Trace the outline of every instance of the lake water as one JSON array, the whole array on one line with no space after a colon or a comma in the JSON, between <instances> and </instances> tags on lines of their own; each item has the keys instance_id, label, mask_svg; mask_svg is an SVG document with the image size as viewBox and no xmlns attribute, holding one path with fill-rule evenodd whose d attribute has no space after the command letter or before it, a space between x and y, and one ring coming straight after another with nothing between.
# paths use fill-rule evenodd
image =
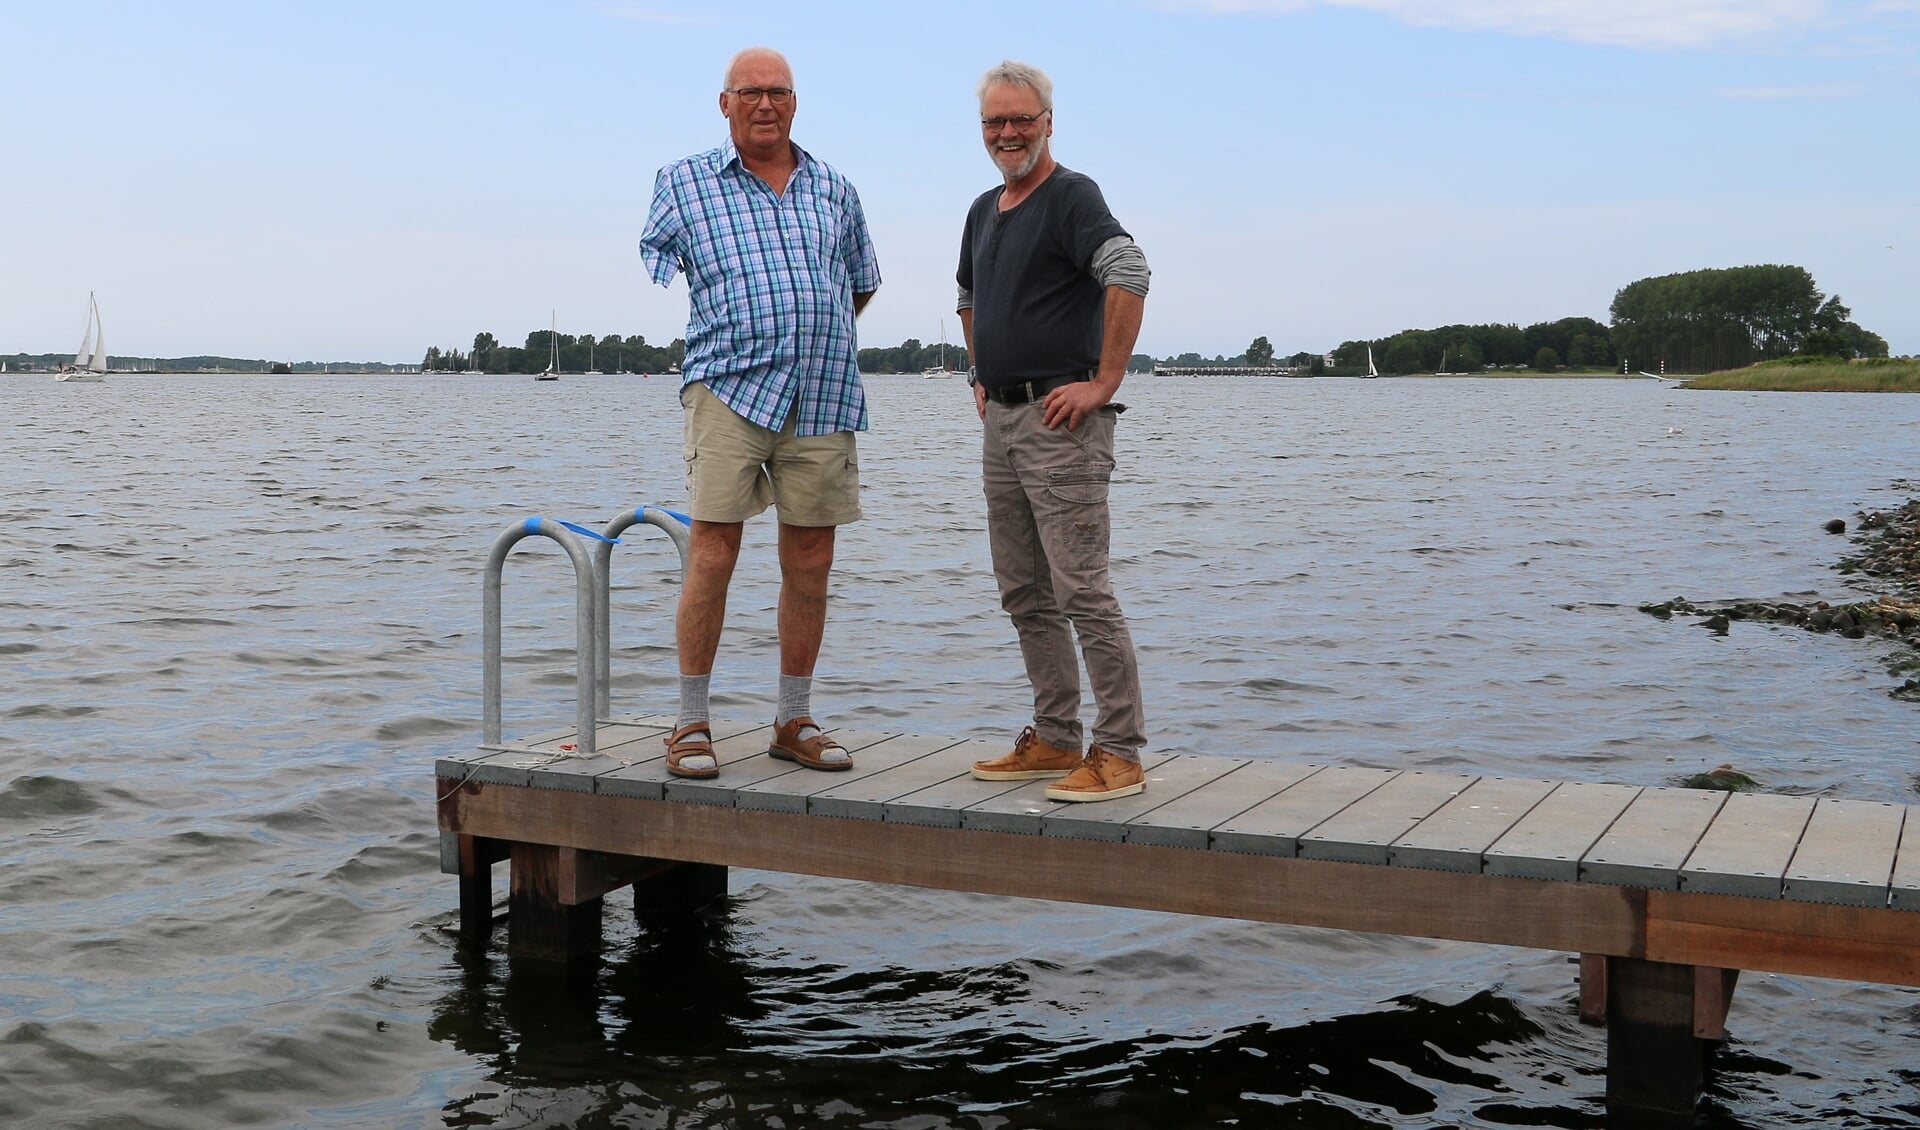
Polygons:
<instances>
[{"instance_id":1,"label":"lake water","mask_svg":"<svg viewBox=\"0 0 1920 1130\"><path fill-rule=\"evenodd\" d=\"M712 922L643 925L610 897L604 958L563 984L536 967L455 955L456 883L438 872L431 763L478 742L481 567L497 534L530 513L598 525L633 505L682 503L676 391L667 378L117 377L93 387L13 374L0 386L0 1125L11 1127L1385 1127L1601 1125L1605 1036L1576 1022L1574 968L1559 955L734 872L729 914ZM1729 761L1774 790L1912 803L1920 713L1893 699L1880 645L1743 622L1724 637L1635 610L1650 600L1861 596L1831 566L1848 548L1823 522L1902 502L1920 447L1920 396L1685 392L1649 381L1135 379L1123 391L1114 575L1139 647L1151 735L1163 750L1657 785ZM875 430L861 439L867 520L843 531L815 709L836 723L1004 741L1025 721L1024 679L986 564L975 422L963 383L913 376L870 380ZM1715 1127L1920 1126L1920 992L1752 974L1739 987L1707 1121ZM572 578L553 544L533 538L509 562L505 598L509 735L572 721ZM640 527L615 555L614 710L672 709L675 559L666 538ZM750 525L714 686L717 714L771 719L775 670L773 525Z\"/></svg>"}]
</instances>

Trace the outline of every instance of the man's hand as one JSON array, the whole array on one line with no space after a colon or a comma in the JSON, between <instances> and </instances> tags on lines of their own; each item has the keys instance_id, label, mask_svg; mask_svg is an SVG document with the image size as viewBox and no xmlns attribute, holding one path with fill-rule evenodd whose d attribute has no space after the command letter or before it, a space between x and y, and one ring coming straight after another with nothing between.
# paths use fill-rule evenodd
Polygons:
<instances>
[{"instance_id":1,"label":"man's hand","mask_svg":"<svg viewBox=\"0 0 1920 1130\"><path fill-rule=\"evenodd\" d=\"M979 417L984 421L987 398L984 386L974 382L971 387Z\"/></svg>"},{"instance_id":2,"label":"man's hand","mask_svg":"<svg viewBox=\"0 0 1920 1130\"><path fill-rule=\"evenodd\" d=\"M1043 421L1049 429L1055 429L1064 423L1070 431L1075 430L1086 417L1110 401L1112 392L1098 380L1074 382L1057 388L1048 393L1043 401Z\"/></svg>"}]
</instances>

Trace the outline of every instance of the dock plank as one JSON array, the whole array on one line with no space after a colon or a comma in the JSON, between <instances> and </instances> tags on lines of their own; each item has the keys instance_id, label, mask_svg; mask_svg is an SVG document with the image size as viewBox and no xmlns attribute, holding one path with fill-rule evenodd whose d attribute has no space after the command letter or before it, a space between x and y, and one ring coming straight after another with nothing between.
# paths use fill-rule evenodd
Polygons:
<instances>
[{"instance_id":1,"label":"dock plank","mask_svg":"<svg viewBox=\"0 0 1920 1130\"><path fill-rule=\"evenodd\" d=\"M1006 753L1005 742L969 741L933 756L913 762L893 772L901 775L895 784L920 775L912 772L917 767L925 765L928 780L917 790L890 798L881 805L883 819L888 822L951 828L961 827L961 811L969 805L1022 787L1032 782L989 782L972 779L970 772L972 762L992 759Z\"/></svg>"},{"instance_id":2,"label":"dock plank","mask_svg":"<svg viewBox=\"0 0 1920 1130\"><path fill-rule=\"evenodd\" d=\"M1289 857L1297 855L1299 837L1395 777L1398 771L1334 765L1315 774L1217 826L1210 835L1213 850Z\"/></svg>"},{"instance_id":3,"label":"dock plank","mask_svg":"<svg viewBox=\"0 0 1920 1130\"><path fill-rule=\"evenodd\" d=\"M958 739L893 734L873 744L863 744L856 754L854 768L843 773L827 773L808 771L803 775L792 774L744 784L736 792L735 803L740 807L771 811L808 812L815 798L859 780L876 775L958 745Z\"/></svg>"},{"instance_id":4,"label":"dock plank","mask_svg":"<svg viewBox=\"0 0 1920 1130\"><path fill-rule=\"evenodd\" d=\"M1815 806L1815 797L1737 793L1730 796L1680 870L1680 890L1771 898L1781 897L1787 869Z\"/></svg>"},{"instance_id":5,"label":"dock plank","mask_svg":"<svg viewBox=\"0 0 1920 1130\"><path fill-rule=\"evenodd\" d=\"M1785 876L1783 897L1806 901L1876 907L1889 905L1894 857L1901 836L1905 807L1886 803L1823 798L1818 801Z\"/></svg>"},{"instance_id":6,"label":"dock plank","mask_svg":"<svg viewBox=\"0 0 1920 1130\"><path fill-rule=\"evenodd\" d=\"M1299 837L1298 855L1302 858L1386 865L1389 861L1389 845L1477 781L1475 776L1409 771L1400 773Z\"/></svg>"},{"instance_id":7,"label":"dock plank","mask_svg":"<svg viewBox=\"0 0 1920 1130\"><path fill-rule=\"evenodd\" d=\"M1145 792L1109 802L1060 804L1042 817L1041 835L1118 842L1126 839L1130 824L1185 796L1216 783L1242 766L1245 759L1187 755L1174 757L1148 769Z\"/></svg>"},{"instance_id":8,"label":"dock plank","mask_svg":"<svg viewBox=\"0 0 1920 1130\"><path fill-rule=\"evenodd\" d=\"M657 752L645 760L601 773L594 778L594 793L647 799L664 799L666 782L678 779L667 772L664 743L660 743ZM710 722L716 760L724 777L727 765L764 752L772 727L765 723L750 723L715 719Z\"/></svg>"},{"instance_id":9,"label":"dock plank","mask_svg":"<svg viewBox=\"0 0 1920 1130\"><path fill-rule=\"evenodd\" d=\"M672 718L662 723L602 722L596 728L594 757L560 756L547 763L532 767L529 772L529 784L534 787L564 788L586 792L593 792L595 776L641 761L664 756L664 747L659 740L671 730Z\"/></svg>"},{"instance_id":10,"label":"dock plank","mask_svg":"<svg viewBox=\"0 0 1920 1130\"><path fill-rule=\"evenodd\" d=\"M961 808L961 827L979 830L1034 835L1042 834L1045 820L1051 815L1068 808L1103 808L1137 802L1145 795L1092 804L1051 801L1043 793L1058 779L1041 779L1018 783L1018 788L1002 791L986 791L986 787L999 784L995 782L974 782L976 799ZM1148 776L1148 792L1153 788L1151 777L1172 760L1169 754L1147 754L1142 763ZM1132 810L1134 814L1148 810L1137 805ZM1108 838L1092 835L1081 838Z\"/></svg>"},{"instance_id":11,"label":"dock plank","mask_svg":"<svg viewBox=\"0 0 1920 1130\"><path fill-rule=\"evenodd\" d=\"M1561 783L1483 853L1485 874L1538 879L1578 880L1581 859L1642 790L1635 785Z\"/></svg>"},{"instance_id":12,"label":"dock plank","mask_svg":"<svg viewBox=\"0 0 1920 1130\"><path fill-rule=\"evenodd\" d=\"M996 755L988 752L989 743L948 740L940 749L924 757L914 758L870 774L856 774L843 781L837 781L808 798L807 811L811 814L853 819L882 820L886 803L940 783L967 775L972 761Z\"/></svg>"},{"instance_id":13,"label":"dock plank","mask_svg":"<svg viewBox=\"0 0 1920 1130\"><path fill-rule=\"evenodd\" d=\"M1920 819L1915 818L1913 808L1908 808L1908 817L1904 823L1901 843L1897 851L1891 886L1891 905L1897 909L1920 911Z\"/></svg>"},{"instance_id":14,"label":"dock plank","mask_svg":"<svg viewBox=\"0 0 1920 1130\"><path fill-rule=\"evenodd\" d=\"M1580 861L1580 881L1667 890L1678 890L1680 869L1729 795L1725 791L1672 788L1647 788L1640 792Z\"/></svg>"},{"instance_id":15,"label":"dock plank","mask_svg":"<svg viewBox=\"0 0 1920 1130\"><path fill-rule=\"evenodd\" d=\"M1555 782L1533 779L1482 777L1389 845L1388 862L1395 866L1472 873L1482 871L1485 851L1556 788Z\"/></svg>"},{"instance_id":16,"label":"dock plank","mask_svg":"<svg viewBox=\"0 0 1920 1130\"><path fill-rule=\"evenodd\" d=\"M1322 766L1260 760L1222 758L1239 764L1211 783L1172 800L1128 822L1125 833L1127 842L1202 850L1209 848L1211 830L1321 770Z\"/></svg>"},{"instance_id":17,"label":"dock plank","mask_svg":"<svg viewBox=\"0 0 1920 1130\"><path fill-rule=\"evenodd\" d=\"M704 779L670 778L664 785L664 799L697 803L733 806L740 788L801 774L814 779L839 779L855 770L814 770L767 754L773 730L769 727L734 741L747 743L744 747L731 743L725 753L715 746L722 772L718 778ZM891 732L833 728L825 730L846 749L857 767L863 751L894 736ZM744 754L734 751L745 748Z\"/></svg>"}]
</instances>

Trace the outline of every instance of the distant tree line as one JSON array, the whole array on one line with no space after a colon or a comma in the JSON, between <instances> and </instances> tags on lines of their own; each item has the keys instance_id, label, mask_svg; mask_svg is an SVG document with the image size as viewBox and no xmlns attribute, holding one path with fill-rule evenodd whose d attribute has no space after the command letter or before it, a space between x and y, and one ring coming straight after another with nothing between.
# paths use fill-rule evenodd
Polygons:
<instances>
[{"instance_id":1,"label":"distant tree line","mask_svg":"<svg viewBox=\"0 0 1920 1130\"><path fill-rule=\"evenodd\" d=\"M608 335L599 339L591 335L556 334L549 329L529 332L522 347L502 346L490 331L476 334L471 349L429 347L421 364L422 371L459 372L479 372L492 374L536 373L547 369L556 335L558 342L558 370L565 372L584 372L592 369L604 372L656 373L679 367L685 356L685 340L677 339L665 346L648 345L643 335Z\"/></svg>"},{"instance_id":2,"label":"distant tree line","mask_svg":"<svg viewBox=\"0 0 1920 1130\"><path fill-rule=\"evenodd\" d=\"M1668 371L1703 372L1735 368L1795 354L1822 354L1847 358L1887 356L1887 342L1854 323L1840 296L1824 297L1808 271L1798 266L1764 265L1700 270L1639 280L1619 290L1611 306L1613 342L1628 357L1664 360Z\"/></svg>"},{"instance_id":3,"label":"distant tree line","mask_svg":"<svg viewBox=\"0 0 1920 1130\"><path fill-rule=\"evenodd\" d=\"M860 371L868 373L915 373L943 367L947 370L965 372L971 363L964 345L951 343L922 344L919 340L910 338L897 347L862 348L858 352L857 361Z\"/></svg>"},{"instance_id":4,"label":"distant tree line","mask_svg":"<svg viewBox=\"0 0 1920 1130\"><path fill-rule=\"evenodd\" d=\"M1332 351L1328 374L1355 375L1368 372L1368 348L1372 350L1374 365L1383 374L1435 373L1479 373L1490 367L1537 367L1540 362L1552 367L1607 368L1616 364L1608 326L1589 317L1569 317L1522 327L1512 324L1451 325L1430 329L1407 329L1384 339L1347 341Z\"/></svg>"}]
</instances>

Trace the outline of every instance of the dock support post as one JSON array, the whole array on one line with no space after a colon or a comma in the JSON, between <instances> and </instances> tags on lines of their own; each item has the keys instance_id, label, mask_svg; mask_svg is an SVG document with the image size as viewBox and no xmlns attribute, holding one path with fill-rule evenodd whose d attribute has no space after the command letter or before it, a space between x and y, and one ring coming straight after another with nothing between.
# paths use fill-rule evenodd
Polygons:
<instances>
[{"instance_id":1,"label":"dock support post","mask_svg":"<svg viewBox=\"0 0 1920 1130\"><path fill-rule=\"evenodd\" d=\"M643 878L633 881L635 915L695 912L724 898L727 892L727 869L725 865L655 861L664 865Z\"/></svg>"},{"instance_id":2,"label":"dock support post","mask_svg":"<svg viewBox=\"0 0 1920 1130\"><path fill-rule=\"evenodd\" d=\"M511 844L510 939L512 955L565 960L598 950L601 939L601 901L597 892L584 898L575 893L580 854L576 849L518 842Z\"/></svg>"},{"instance_id":3,"label":"dock support post","mask_svg":"<svg viewBox=\"0 0 1920 1130\"><path fill-rule=\"evenodd\" d=\"M1605 1015L1607 1027L1607 1106L1611 1116L1632 1118L1634 1126L1690 1126L1705 1082L1710 1057L1724 1033L1724 1023L1738 971L1612 956L1605 960ZM1583 976L1583 1002L1589 992Z\"/></svg>"},{"instance_id":4,"label":"dock support post","mask_svg":"<svg viewBox=\"0 0 1920 1130\"><path fill-rule=\"evenodd\" d=\"M498 841L469 835L460 835L456 837L458 858L459 939L463 946L484 949L490 938L492 923L492 864L507 857L506 845Z\"/></svg>"}]
</instances>

